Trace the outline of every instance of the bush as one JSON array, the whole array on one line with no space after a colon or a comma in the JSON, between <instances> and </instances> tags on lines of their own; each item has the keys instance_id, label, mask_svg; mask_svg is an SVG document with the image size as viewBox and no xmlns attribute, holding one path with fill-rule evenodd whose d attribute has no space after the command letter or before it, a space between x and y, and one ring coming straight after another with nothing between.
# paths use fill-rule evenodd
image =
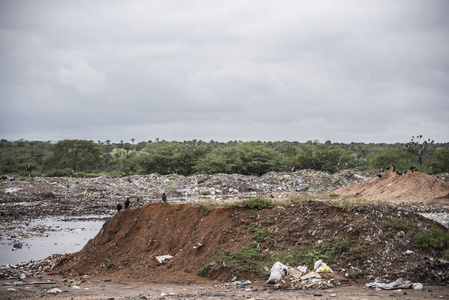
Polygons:
<instances>
[{"instance_id":1,"label":"bush","mask_svg":"<svg viewBox=\"0 0 449 300\"><path fill-rule=\"evenodd\" d=\"M331 267L336 261L339 255L350 250L349 242L345 239L335 238L328 242L324 242L320 244L315 245L309 252L305 261L305 263L309 268L313 268L315 261L320 259L327 263Z\"/></svg>"},{"instance_id":2,"label":"bush","mask_svg":"<svg viewBox=\"0 0 449 300\"><path fill-rule=\"evenodd\" d=\"M261 227L252 227L251 230L252 231L254 232L253 239L257 242L263 242L269 240L267 241L271 242L273 238L273 233L268 230L267 228Z\"/></svg>"},{"instance_id":3,"label":"bush","mask_svg":"<svg viewBox=\"0 0 449 300\"><path fill-rule=\"evenodd\" d=\"M203 277L210 269L212 264L214 263L221 268L222 266L226 268L231 268L232 273L236 274L248 272L260 274L264 274L263 265L264 267L263 257L259 248L256 242L253 242L248 245L241 248L235 251L223 250L219 252L206 264L199 270L198 275L201 271Z\"/></svg>"},{"instance_id":4,"label":"bush","mask_svg":"<svg viewBox=\"0 0 449 300\"><path fill-rule=\"evenodd\" d=\"M425 232L425 233L418 236L415 240L415 246L418 248L429 249L427 248L437 249L441 249L445 248L449 246L449 231L448 233L444 233L443 231L438 228L435 227L430 230Z\"/></svg>"},{"instance_id":5,"label":"bush","mask_svg":"<svg viewBox=\"0 0 449 300\"><path fill-rule=\"evenodd\" d=\"M209 272L211 268L211 264L209 262L207 263L199 269L198 274L198 275L203 277L204 276Z\"/></svg>"},{"instance_id":6,"label":"bush","mask_svg":"<svg viewBox=\"0 0 449 300\"><path fill-rule=\"evenodd\" d=\"M247 207L251 209L262 209L272 204L272 201L268 199L257 197L253 197L255 198L250 198L242 201L242 205L243 203L244 207Z\"/></svg>"}]
</instances>

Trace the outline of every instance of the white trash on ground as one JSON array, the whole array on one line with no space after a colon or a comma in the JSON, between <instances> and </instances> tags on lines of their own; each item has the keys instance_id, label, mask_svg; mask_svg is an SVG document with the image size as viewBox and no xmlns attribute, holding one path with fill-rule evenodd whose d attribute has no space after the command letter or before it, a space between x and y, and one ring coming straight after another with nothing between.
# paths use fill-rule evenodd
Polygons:
<instances>
[{"instance_id":1,"label":"white trash on ground","mask_svg":"<svg viewBox=\"0 0 449 300\"><path fill-rule=\"evenodd\" d=\"M386 290L399 289L405 289L412 288L416 290L422 290L423 286L421 283L414 283L408 280L406 280L402 278L398 278L396 281L389 283L374 282L365 284L367 285L365 286L371 288L378 290L382 290L382 289Z\"/></svg>"}]
</instances>

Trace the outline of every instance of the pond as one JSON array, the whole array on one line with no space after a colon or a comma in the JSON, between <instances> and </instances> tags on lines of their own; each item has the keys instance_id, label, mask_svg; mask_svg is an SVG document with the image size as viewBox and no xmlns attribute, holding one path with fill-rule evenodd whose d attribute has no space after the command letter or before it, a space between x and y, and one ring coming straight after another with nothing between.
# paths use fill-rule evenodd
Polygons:
<instances>
[{"instance_id":1,"label":"pond","mask_svg":"<svg viewBox=\"0 0 449 300\"><path fill-rule=\"evenodd\" d=\"M73 253L82 249L90 239L96 236L104 223L110 216L102 215L90 215L79 217L54 217L32 220L18 224L10 224L1 227L0 252L0 265L11 264L16 264L33 260L39 260L44 259L53 254L60 254Z\"/></svg>"}]
</instances>

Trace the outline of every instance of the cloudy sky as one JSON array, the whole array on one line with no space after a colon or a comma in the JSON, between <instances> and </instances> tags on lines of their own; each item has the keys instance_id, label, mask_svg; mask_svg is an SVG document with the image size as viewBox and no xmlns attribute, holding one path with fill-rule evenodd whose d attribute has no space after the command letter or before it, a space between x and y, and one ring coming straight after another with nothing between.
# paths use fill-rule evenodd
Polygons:
<instances>
[{"instance_id":1,"label":"cloudy sky","mask_svg":"<svg viewBox=\"0 0 449 300\"><path fill-rule=\"evenodd\" d=\"M413 135L421 134L438 142L449 142L449 1L415 1L403 0L353 1L243 0L77 1L56 0L52 1L16 1L0 0L0 138L12 140L45 140L77 139L122 141L175 140L179 141L195 139L223 141L235 140L288 141L327 140L334 142L407 142Z\"/></svg>"}]
</instances>

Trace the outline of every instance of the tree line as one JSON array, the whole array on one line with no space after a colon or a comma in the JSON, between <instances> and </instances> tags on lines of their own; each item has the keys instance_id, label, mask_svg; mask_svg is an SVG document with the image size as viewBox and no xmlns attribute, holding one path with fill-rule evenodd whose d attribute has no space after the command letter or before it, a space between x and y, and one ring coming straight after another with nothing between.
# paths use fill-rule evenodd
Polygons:
<instances>
[{"instance_id":1,"label":"tree line","mask_svg":"<svg viewBox=\"0 0 449 300\"><path fill-rule=\"evenodd\" d=\"M347 168L357 171L378 171L391 165L404 172L413 166L419 171L431 174L449 172L449 143L435 143L417 136L412 138L410 142L390 144L384 143L333 143L329 141L322 143L317 140L304 142L286 141L267 142L255 141L248 142L236 141L223 142L194 140L186 141L145 141L137 143L132 139L128 142L113 143L109 140L103 141L68 139L56 142L44 141L28 141L24 140L10 141L4 139L0 140L0 174L17 174L25 176L84 176L88 174L103 174L113 176L121 176L133 174L148 174L152 173L189 175L194 174L234 173L248 175L262 175L271 171L290 171L309 169L333 173Z\"/></svg>"}]
</instances>

